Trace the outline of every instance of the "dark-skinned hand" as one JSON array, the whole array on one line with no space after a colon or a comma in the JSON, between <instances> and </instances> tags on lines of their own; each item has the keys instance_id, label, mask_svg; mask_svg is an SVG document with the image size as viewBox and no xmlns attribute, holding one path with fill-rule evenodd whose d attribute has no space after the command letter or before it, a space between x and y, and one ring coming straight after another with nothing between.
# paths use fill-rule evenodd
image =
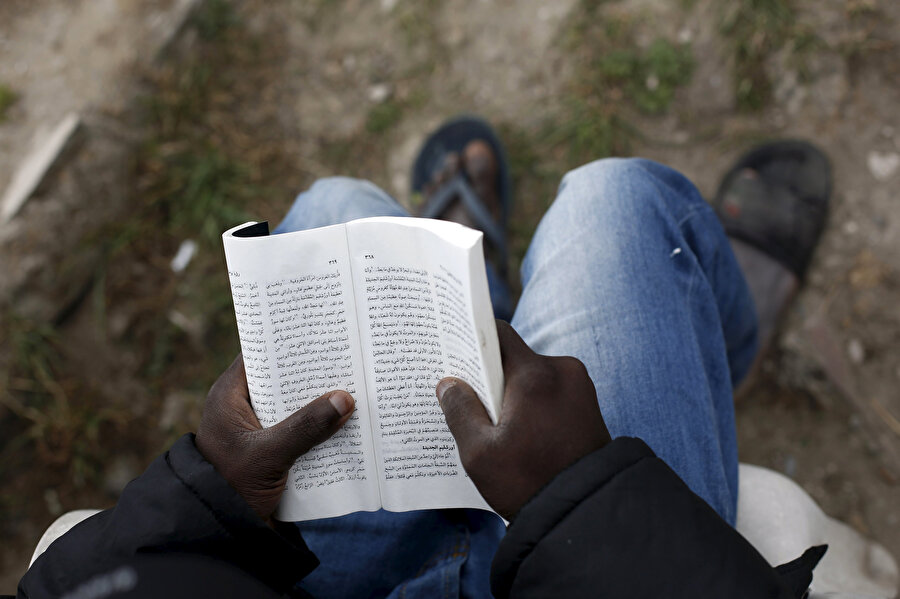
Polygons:
<instances>
[{"instance_id":1,"label":"dark-skinned hand","mask_svg":"<svg viewBox=\"0 0 900 599\"><path fill-rule=\"evenodd\" d=\"M541 356L532 351L508 323L497 321L505 384L502 408L497 425L493 424L474 390L462 380L450 377L439 381L436 391L449 428L457 442L462 464L483 497L496 512L511 521L524 504L566 467L610 442L611 438L599 410L595 388L583 364L577 358Z\"/></svg>"},{"instance_id":2,"label":"dark-skinned hand","mask_svg":"<svg viewBox=\"0 0 900 599\"><path fill-rule=\"evenodd\" d=\"M351 416L355 405L352 397L344 391L331 391L319 397L274 426L263 429L251 406L243 360L240 354L214 384L207 397L196 438L196 446L201 453L242 497L267 522L277 506L285 487L288 471L297 459L316 445L330 438Z\"/></svg>"}]
</instances>

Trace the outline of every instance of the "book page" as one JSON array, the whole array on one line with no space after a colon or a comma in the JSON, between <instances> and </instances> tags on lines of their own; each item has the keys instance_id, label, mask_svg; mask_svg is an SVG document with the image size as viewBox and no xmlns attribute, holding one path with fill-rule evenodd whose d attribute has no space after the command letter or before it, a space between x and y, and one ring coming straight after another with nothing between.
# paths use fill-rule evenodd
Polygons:
<instances>
[{"instance_id":1,"label":"book page","mask_svg":"<svg viewBox=\"0 0 900 599\"><path fill-rule=\"evenodd\" d=\"M456 376L467 381L481 397L493 419L498 414L503 372L499 368L499 349L490 304L477 306L488 316L475 320L471 283L484 288L477 295L482 303L488 292L481 245L481 234L456 224L431 220L397 218L379 218L354 221L348 224L348 241L353 269L362 342L372 408L376 460L379 464L382 501L385 509L398 511L452 507L472 507L489 509L462 468L456 446L435 395L436 383L445 376ZM496 354L492 362L499 371L488 374L485 356Z\"/></svg>"},{"instance_id":2,"label":"book page","mask_svg":"<svg viewBox=\"0 0 900 599\"><path fill-rule=\"evenodd\" d=\"M251 403L263 427L272 426L329 390L343 389L356 399L356 411L343 428L327 441L300 458L291 469L285 492L275 516L280 520L295 521L336 516L356 511L379 509L380 503L368 405L344 225L272 236L238 237L245 225L226 232L223 237Z\"/></svg>"}]
</instances>

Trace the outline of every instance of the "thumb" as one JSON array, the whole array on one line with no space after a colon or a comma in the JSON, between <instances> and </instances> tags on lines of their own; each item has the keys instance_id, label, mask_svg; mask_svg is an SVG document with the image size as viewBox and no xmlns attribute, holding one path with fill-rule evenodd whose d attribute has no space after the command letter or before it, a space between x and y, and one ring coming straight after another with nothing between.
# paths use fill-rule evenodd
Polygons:
<instances>
[{"instance_id":1,"label":"thumb","mask_svg":"<svg viewBox=\"0 0 900 599\"><path fill-rule=\"evenodd\" d=\"M284 468L288 468L301 456L317 445L325 441L341 428L353 413L355 405L354 398L344 391L331 391L321 396L295 412L279 423L264 430L266 449Z\"/></svg>"},{"instance_id":2,"label":"thumb","mask_svg":"<svg viewBox=\"0 0 900 599\"><path fill-rule=\"evenodd\" d=\"M468 445L489 432L493 424L482 403L470 385L460 379L453 377L448 377L440 380L436 388L436 393L448 426L463 453Z\"/></svg>"}]
</instances>

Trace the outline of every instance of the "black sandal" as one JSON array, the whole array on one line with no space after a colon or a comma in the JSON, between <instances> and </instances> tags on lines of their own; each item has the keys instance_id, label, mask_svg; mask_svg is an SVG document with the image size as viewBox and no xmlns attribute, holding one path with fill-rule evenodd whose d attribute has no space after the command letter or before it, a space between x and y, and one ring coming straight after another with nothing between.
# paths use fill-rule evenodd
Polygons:
<instances>
[{"instance_id":1,"label":"black sandal","mask_svg":"<svg viewBox=\"0 0 900 599\"><path fill-rule=\"evenodd\" d=\"M783 265L802 281L826 222L832 185L830 163L823 152L809 143L791 140L768 143L757 147L743 155L724 177L716 194L713 205L727 234L754 247Z\"/></svg>"}]
</instances>

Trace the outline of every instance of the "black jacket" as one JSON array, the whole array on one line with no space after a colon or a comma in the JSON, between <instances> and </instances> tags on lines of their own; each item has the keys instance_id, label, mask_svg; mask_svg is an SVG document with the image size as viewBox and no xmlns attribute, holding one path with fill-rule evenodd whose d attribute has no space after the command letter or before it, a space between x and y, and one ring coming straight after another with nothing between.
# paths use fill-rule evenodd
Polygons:
<instances>
[{"instance_id":1,"label":"black jacket","mask_svg":"<svg viewBox=\"0 0 900 599\"><path fill-rule=\"evenodd\" d=\"M493 563L491 585L496 597L594 597L609 598L670 597L801 598L811 580L811 571L825 550L815 547L791 564L772 569L757 551L695 494L639 439L620 438L565 470L523 507L500 546ZM19 582L18 597L55 597L80 589L111 589L121 593L97 595L106 597L199 596L276 596L292 593L295 584L319 564L293 525L270 529L197 451L192 435L184 436L125 489L116 507L85 520L51 545Z\"/></svg>"}]
</instances>

